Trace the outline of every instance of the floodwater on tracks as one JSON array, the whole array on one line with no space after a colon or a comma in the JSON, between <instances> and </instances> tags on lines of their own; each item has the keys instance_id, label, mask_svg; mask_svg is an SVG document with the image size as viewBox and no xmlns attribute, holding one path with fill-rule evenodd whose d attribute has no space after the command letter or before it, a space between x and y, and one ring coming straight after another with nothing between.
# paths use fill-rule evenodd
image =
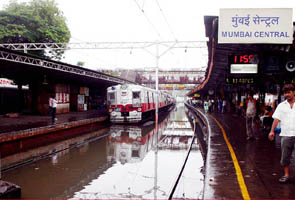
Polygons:
<instances>
[{"instance_id":1,"label":"floodwater on tracks","mask_svg":"<svg viewBox=\"0 0 295 200\"><path fill-rule=\"evenodd\" d=\"M170 194L183 165L194 133L185 113L183 104L178 104L174 110L164 119L160 119L157 132L154 123L148 123L141 125L116 125L52 144L47 147L44 146L8 157L12 159L18 159L27 154L34 155L45 149L64 149L38 160L2 173L2 180L12 182L22 187L22 198L61 199L65 198L82 199L167 199ZM173 198L197 199L202 197L203 181L203 176L201 172L204 162L196 140L195 139L183 172L174 193Z\"/></svg>"}]
</instances>

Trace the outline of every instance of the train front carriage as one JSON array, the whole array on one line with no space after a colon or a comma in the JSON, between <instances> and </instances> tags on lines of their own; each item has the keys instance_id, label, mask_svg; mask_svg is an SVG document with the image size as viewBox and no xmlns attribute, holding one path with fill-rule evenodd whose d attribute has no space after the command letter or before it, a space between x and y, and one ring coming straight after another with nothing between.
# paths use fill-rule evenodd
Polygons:
<instances>
[{"instance_id":1,"label":"train front carriage","mask_svg":"<svg viewBox=\"0 0 295 200\"><path fill-rule=\"evenodd\" d=\"M107 98L108 110L110 117L111 122L116 123L136 123L149 118L154 115L156 107L156 91L153 89L145 87L139 85L129 84L124 85L120 85L112 86L107 89ZM159 110L166 110L173 104L172 97L167 93L159 92L158 103Z\"/></svg>"},{"instance_id":2,"label":"train front carriage","mask_svg":"<svg viewBox=\"0 0 295 200\"><path fill-rule=\"evenodd\" d=\"M107 91L108 111L110 115L110 118L111 122L118 123L125 123L127 122L134 123L138 122L142 120L142 91L141 93L142 87L137 85L133 85L129 84L131 85L121 85L113 86L109 87Z\"/></svg>"}]
</instances>

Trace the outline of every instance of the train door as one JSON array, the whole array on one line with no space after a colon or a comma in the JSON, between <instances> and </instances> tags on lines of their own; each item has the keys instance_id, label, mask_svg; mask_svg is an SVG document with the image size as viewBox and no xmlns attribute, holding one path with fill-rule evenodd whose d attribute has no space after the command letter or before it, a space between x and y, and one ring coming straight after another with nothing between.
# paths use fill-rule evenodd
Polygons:
<instances>
[{"instance_id":1,"label":"train door","mask_svg":"<svg viewBox=\"0 0 295 200\"><path fill-rule=\"evenodd\" d=\"M141 97L140 91L133 91L132 94L132 106L135 107L141 107L141 100L140 95Z\"/></svg>"},{"instance_id":2,"label":"train door","mask_svg":"<svg viewBox=\"0 0 295 200\"><path fill-rule=\"evenodd\" d=\"M147 110L150 110L151 107L150 104L149 92L147 90Z\"/></svg>"},{"instance_id":3,"label":"train door","mask_svg":"<svg viewBox=\"0 0 295 200\"><path fill-rule=\"evenodd\" d=\"M116 98L115 91L111 91L113 92L108 92L107 97L108 105L114 105L116 101Z\"/></svg>"},{"instance_id":4,"label":"train door","mask_svg":"<svg viewBox=\"0 0 295 200\"><path fill-rule=\"evenodd\" d=\"M154 93L152 93L152 106L154 110L155 108L155 104L154 97Z\"/></svg>"}]
</instances>

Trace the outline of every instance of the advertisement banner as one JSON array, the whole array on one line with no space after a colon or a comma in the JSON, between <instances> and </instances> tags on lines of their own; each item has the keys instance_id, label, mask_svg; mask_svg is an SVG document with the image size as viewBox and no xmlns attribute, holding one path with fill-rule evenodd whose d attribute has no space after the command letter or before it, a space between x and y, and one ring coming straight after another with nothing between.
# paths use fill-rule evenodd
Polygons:
<instances>
[{"instance_id":1,"label":"advertisement banner","mask_svg":"<svg viewBox=\"0 0 295 200\"><path fill-rule=\"evenodd\" d=\"M56 100L59 102L57 103L62 103L62 93L57 93L55 94Z\"/></svg>"},{"instance_id":2,"label":"advertisement banner","mask_svg":"<svg viewBox=\"0 0 295 200\"><path fill-rule=\"evenodd\" d=\"M0 78L0 85L13 85L13 81L5 78Z\"/></svg>"},{"instance_id":3,"label":"advertisement banner","mask_svg":"<svg viewBox=\"0 0 295 200\"><path fill-rule=\"evenodd\" d=\"M85 100L85 96L83 95L79 95L77 96L78 98L78 104L84 104Z\"/></svg>"},{"instance_id":4,"label":"advertisement banner","mask_svg":"<svg viewBox=\"0 0 295 200\"><path fill-rule=\"evenodd\" d=\"M292 44L293 38L293 27L292 12L292 8L267 8L261 9L251 8L249 9L220 9L218 29L218 43L264 43L287 44Z\"/></svg>"}]
</instances>

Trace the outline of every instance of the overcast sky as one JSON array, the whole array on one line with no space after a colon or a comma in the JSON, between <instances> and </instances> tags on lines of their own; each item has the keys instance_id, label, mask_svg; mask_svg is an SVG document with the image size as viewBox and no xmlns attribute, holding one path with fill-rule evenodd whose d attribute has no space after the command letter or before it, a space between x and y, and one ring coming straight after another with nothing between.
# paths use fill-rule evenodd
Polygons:
<instances>
[{"instance_id":1,"label":"overcast sky","mask_svg":"<svg viewBox=\"0 0 295 200\"><path fill-rule=\"evenodd\" d=\"M295 6L294 0L249 0L245 1L231 0L208 0L204 1L194 0L85 0L81 1L77 0L56 0L58 6L63 12L67 20L67 23L72 35L71 42L131 42L180 41L206 41L203 20L204 15L219 15L219 8L293 8L293 13ZM85 62L85 67L93 69L106 68L152 68L156 66L156 61L155 56L151 55L156 53L156 48L150 48L149 52L142 50L122 50L118 49L114 50L68 50L64 61L75 65L79 61ZM191 68L198 69L207 65L207 49L197 48L195 49L171 49L159 59L159 67L163 69L178 68L186 69ZM0 0L0 8L9 2L9 0ZM159 48L160 53L165 51L165 48Z\"/></svg>"}]
</instances>

